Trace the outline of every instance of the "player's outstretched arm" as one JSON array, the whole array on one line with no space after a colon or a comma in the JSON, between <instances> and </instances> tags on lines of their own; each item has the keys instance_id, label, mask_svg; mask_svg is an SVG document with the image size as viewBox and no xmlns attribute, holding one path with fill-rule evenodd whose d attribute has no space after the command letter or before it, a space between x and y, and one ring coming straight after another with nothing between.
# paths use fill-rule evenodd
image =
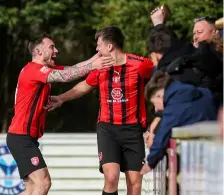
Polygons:
<instances>
[{"instance_id":1,"label":"player's outstretched arm","mask_svg":"<svg viewBox=\"0 0 224 195\"><path fill-rule=\"evenodd\" d=\"M81 63L77 63L79 64L70 67L63 70L52 70L47 79L47 82L68 82L79 79L86 75L91 71L95 69L101 69L110 67L114 65L115 64L115 60L111 57L101 57L94 59L92 62L87 60L88 61Z\"/></svg>"},{"instance_id":2,"label":"player's outstretched arm","mask_svg":"<svg viewBox=\"0 0 224 195\"><path fill-rule=\"evenodd\" d=\"M60 95L56 96L51 96L49 104L44 108L47 109L49 110L47 111L51 111L61 106L64 102L79 98L90 92L94 87L91 86L86 83L86 81L82 81L73 87L73 88L66 92Z\"/></svg>"},{"instance_id":3,"label":"player's outstretched arm","mask_svg":"<svg viewBox=\"0 0 224 195\"><path fill-rule=\"evenodd\" d=\"M98 53L97 53L89 59L85 61L80 62L74 65L68 66L64 66L64 69L66 69L77 66L83 66L83 65L91 63L97 59L101 57L102 56Z\"/></svg>"}]
</instances>

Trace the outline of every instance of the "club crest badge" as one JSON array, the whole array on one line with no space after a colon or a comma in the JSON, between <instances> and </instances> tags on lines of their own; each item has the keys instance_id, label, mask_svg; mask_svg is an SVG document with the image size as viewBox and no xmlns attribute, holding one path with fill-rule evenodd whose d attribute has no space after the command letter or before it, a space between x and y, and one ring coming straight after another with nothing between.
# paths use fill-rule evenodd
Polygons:
<instances>
[{"instance_id":1,"label":"club crest badge","mask_svg":"<svg viewBox=\"0 0 224 195\"><path fill-rule=\"evenodd\" d=\"M112 79L114 83L116 83L120 82L120 73L118 71L114 71L114 75Z\"/></svg>"},{"instance_id":2,"label":"club crest badge","mask_svg":"<svg viewBox=\"0 0 224 195\"><path fill-rule=\"evenodd\" d=\"M116 83L120 82L120 76L114 76L112 79L114 83Z\"/></svg>"},{"instance_id":3,"label":"club crest badge","mask_svg":"<svg viewBox=\"0 0 224 195\"><path fill-rule=\"evenodd\" d=\"M102 161L103 157L103 153L101 152L99 152L99 161Z\"/></svg>"},{"instance_id":4,"label":"club crest badge","mask_svg":"<svg viewBox=\"0 0 224 195\"><path fill-rule=\"evenodd\" d=\"M34 166L38 166L39 164L39 158L37 157L33 157L32 159L31 157L31 162Z\"/></svg>"}]
</instances>

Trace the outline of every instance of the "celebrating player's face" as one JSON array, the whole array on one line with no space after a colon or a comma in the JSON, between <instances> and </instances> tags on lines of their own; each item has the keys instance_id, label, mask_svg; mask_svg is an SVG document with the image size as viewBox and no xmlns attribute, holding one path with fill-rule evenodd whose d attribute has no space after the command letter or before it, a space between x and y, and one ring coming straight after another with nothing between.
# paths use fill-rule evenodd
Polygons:
<instances>
[{"instance_id":1,"label":"celebrating player's face","mask_svg":"<svg viewBox=\"0 0 224 195\"><path fill-rule=\"evenodd\" d=\"M103 56L110 56L110 52L112 48L112 44L105 41L104 42L100 36L97 41L97 46L96 51L98 52Z\"/></svg>"},{"instance_id":2,"label":"celebrating player's face","mask_svg":"<svg viewBox=\"0 0 224 195\"><path fill-rule=\"evenodd\" d=\"M41 46L41 52L43 59L43 60L46 64L50 66L54 66L55 65L55 61L54 60L57 55L58 51L55 46L54 42L50 39L48 38L44 38L46 39L43 39Z\"/></svg>"}]
</instances>

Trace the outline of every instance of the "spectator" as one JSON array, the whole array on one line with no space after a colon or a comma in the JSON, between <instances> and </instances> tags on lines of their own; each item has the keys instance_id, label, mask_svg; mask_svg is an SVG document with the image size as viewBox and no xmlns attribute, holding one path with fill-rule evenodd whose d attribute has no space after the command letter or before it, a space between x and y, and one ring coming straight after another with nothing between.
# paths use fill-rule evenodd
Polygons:
<instances>
[{"instance_id":1,"label":"spectator","mask_svg":"<svg viewBox=\"0 0 224 195\"><path fill-rule=\"evenodd\" d=\"M148 51L152 59L154 64L157 65L157 69L161 70L165 72L169 72L174 79L179 80L185 83L208 88L212 91L215 101L218 106L222 104L223 98L223 74L222 57L223 45L220 36L216 35L218 31L208 31L205 26L216 29L215 28L214 24L210 24L201 18L196 20L195 29L200 28L197 26L204 26L207 38L207 42L203 41L203 38L199 35L196 37L198 42L200 40L203 42L198 43L198 49L194 48L192 44L188 44L178 39L176 35L169 29L163 24L166 18L166 11L160 8L156 8L158 9L152 11L151 18L153 23L155 27L151 31L148 42ZM150 146L153 140L153 134L155 129L151 128L150 133L146 133L145 137L145 141L148 146ZM160 118L162 115L160 112L159 114ZM209 32L211 36L207 36Z\"/></svg>"},{"instance_id":2,"label":"spectator","mask_svg":"<svg viewBox=\"0 0 224 195\"><path fill-rule=\"evenodd\" d=\"M199 42L205 41L209 41L215 36L219 34L219 30L216 28L215 23L215 18L208 16L203 16L205 17L200 17L195 19L194 21L193 38L193 43L194 47L198 48L199 44Z\"/></svg>"},{"instance_id":3,"label":"spectator","mask_svg":"<svg viewBox=\"0 0 224 195\"><path fill-rule=\"evenodd\" d=\"M189 64L193 65L194 67L195 68L201 72L201 78L199 84L199 86L209 88L212 92L217 106L220 106L220 104L223 104L223 52L222 54L223 49L223 45L222 40L218 37L214 36L213 39L208 42L203 41L199 43L199 46L196 52L191 56L189 60Z\"/></svg>"},{"instance_id":4,"label":"spectator","mask_svg":"<svg viewBox=\"0 0 224 195\"><path fill-rule=\"evenodd\" d=\"M183 56L188 56L192 54L197 53L197 59L199 59L200 66L200 67L204 66L203 62L208 62L205 60L200 61L203 57L210 58L209 62L212 62L218 68L217 70L219 73L223 71L220 70L220 61L215 60L217 56L213 55L214 51L210 56L209 52L210 52L208 47L205 49L199 47L199 42L205 41L210 43L214 38L214 37L218 37L219 32L215 24L215 20L211 17L201 17L194 20L195 23L194 28L193 44L188 44L178 39L176 35L170 30L164 24L170 12L166 7L162 6L161 8L155 8L151 13L151 19L154 25L154 27L151 31L149 38L148 45L148 50L155 65L158 65L158 69L165 71L167 71L167 66L171 64L175 60L174 64L186 63L184 58L183 60ZM191 84L200 85L201 79L207 73L203 72L204 68L201 70L197 70L190 68L190 69L181 73L181 75L185 74L185 77L181 77L183 82L186 82ZM194 46L199 49L198 53L197 50L192 47ZM213 67L209 64L210 69L216 69ZM178 69L180 67L174 67L174 69ZM206 57L208 53L208 57ZM199 72L202 71L203 73ZM180 59L177 58L180 57ZM174 73L177 74L177 72Z\"/></svg>"},{"instance_id":5,"label":"spectator","mask_svg":"<svg viewBox=\"0 0 224 195\"><path fill-rule=\"evenodd\" d=\"M216 20L215 19L214 17L206 16L202 17L199 17L194 20L193 37L193 43L194 47L198 48L198 43L203 41L207 41L211 40L214 36L219 35L219 30L215 27L217 26L218 27L221 25L215 25ZM167 9L165 9L162 7L154 9L151 13L151 16L150 16L154 26L154 29L161 27L166 28L164 24L166 20L167 16ZM220 22L216 23L219 24Z\"/></svg>"},{"instance_id":6,"label":"spectator","mask_svg":"<svg viewBox=\"0 0 224 195\"><path fill-rule=\"evenodd\" d=\"M147 158L147 165L144 165L141 173L143 174L149 171L156 166L157 162L163 158L166 149L168 145L169 140L171 136L171 132L172 128L192 124L201 121L211 120L215 120L217 115L217 111L213 101L212 95L209 89L203 88L198 88L194 86L182 83L178 81L173 80L168 74L157 70L152 79L148 82L145 88L145 94L146 100L153 104L157 111L163 111L161 122L160 122L155 135L153 143L150 149L150 153Z\"/></svg>"},{"instance_id":7,"label":"spectator","mask_svg":"<svg viewBox=\"0 0 224 195\"><path fill-rule=\"evenodd\" d=\"M175 60L179 57L181 56L185 56L190 55L195 51L194 47L190 44L187 44L180 40L172 34L172 32L168 29L163 26L159 26L156 28L152 29L151 33L150 33L147 45L148 52L151 56L152 62L153 60L154 65L157 65L157 69L160 70L166 71L167 67Z\"/></svg>"},{"instance_id":8,"label":"spectator","mask_svg":"<svg viewBox=\"0 0 224 195\"><path fill-rule=\"evenodd\" d=\"M222 41L219 36L212 36L212 38L206 41L201 41L198 45L198 49L194 48L191 44L187 44L178 39L170 30L163 25L158 25L154 28L153 28L150 34L148 42L148 51L150 54L154 64L157 65L158 69L169 73L172 77L185 83L192 84L198 86L209 88L213 93L215 97L218 105L222 100L222 85L223 79L222 72L223 74L222 57ZM157 18L160 11L162 16L161 8L152 14L152 20L154 20L154 15L155 13ZM198 19L197 23L201 24L202 19ZM160 20L156 20L157 22Z\"/></svg>"}]
</instances>

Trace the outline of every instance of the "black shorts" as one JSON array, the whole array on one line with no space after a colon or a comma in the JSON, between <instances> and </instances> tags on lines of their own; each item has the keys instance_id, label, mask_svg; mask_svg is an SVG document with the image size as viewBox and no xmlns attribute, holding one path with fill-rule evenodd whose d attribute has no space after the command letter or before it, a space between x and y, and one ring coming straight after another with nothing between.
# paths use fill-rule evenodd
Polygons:
<instances>
[{"instance_id":1,"label":"black shorts","mask_svg":"<svg viewBox=\"0 0 224 195\"><path fill-rule=\"evenodd\" d=\"M101 122L97 124L97 133L98 149L100 166L100 170L102 173L102 164L114 162L119 164L121 172L130 171L140 171L144 162L145 154L145 149L143 137L143 132L140 124L122 125L117 125Z\"/></svg>"},{"instance_id":2,"label":"black shorts","mask_svg":"<svg viewBox=\"0 0 224 195\"><path fill-rule=\"evenodd\" d=\"M46 164L41 153L39 149L39 145L38 141L30 136L26 135L21 135L8 133L6 141L7 141L7 145L13 157L17 164L20 176L21 179L25 179L29 174L35 171L46 167Z\"/></svg>"}]
</instances>

